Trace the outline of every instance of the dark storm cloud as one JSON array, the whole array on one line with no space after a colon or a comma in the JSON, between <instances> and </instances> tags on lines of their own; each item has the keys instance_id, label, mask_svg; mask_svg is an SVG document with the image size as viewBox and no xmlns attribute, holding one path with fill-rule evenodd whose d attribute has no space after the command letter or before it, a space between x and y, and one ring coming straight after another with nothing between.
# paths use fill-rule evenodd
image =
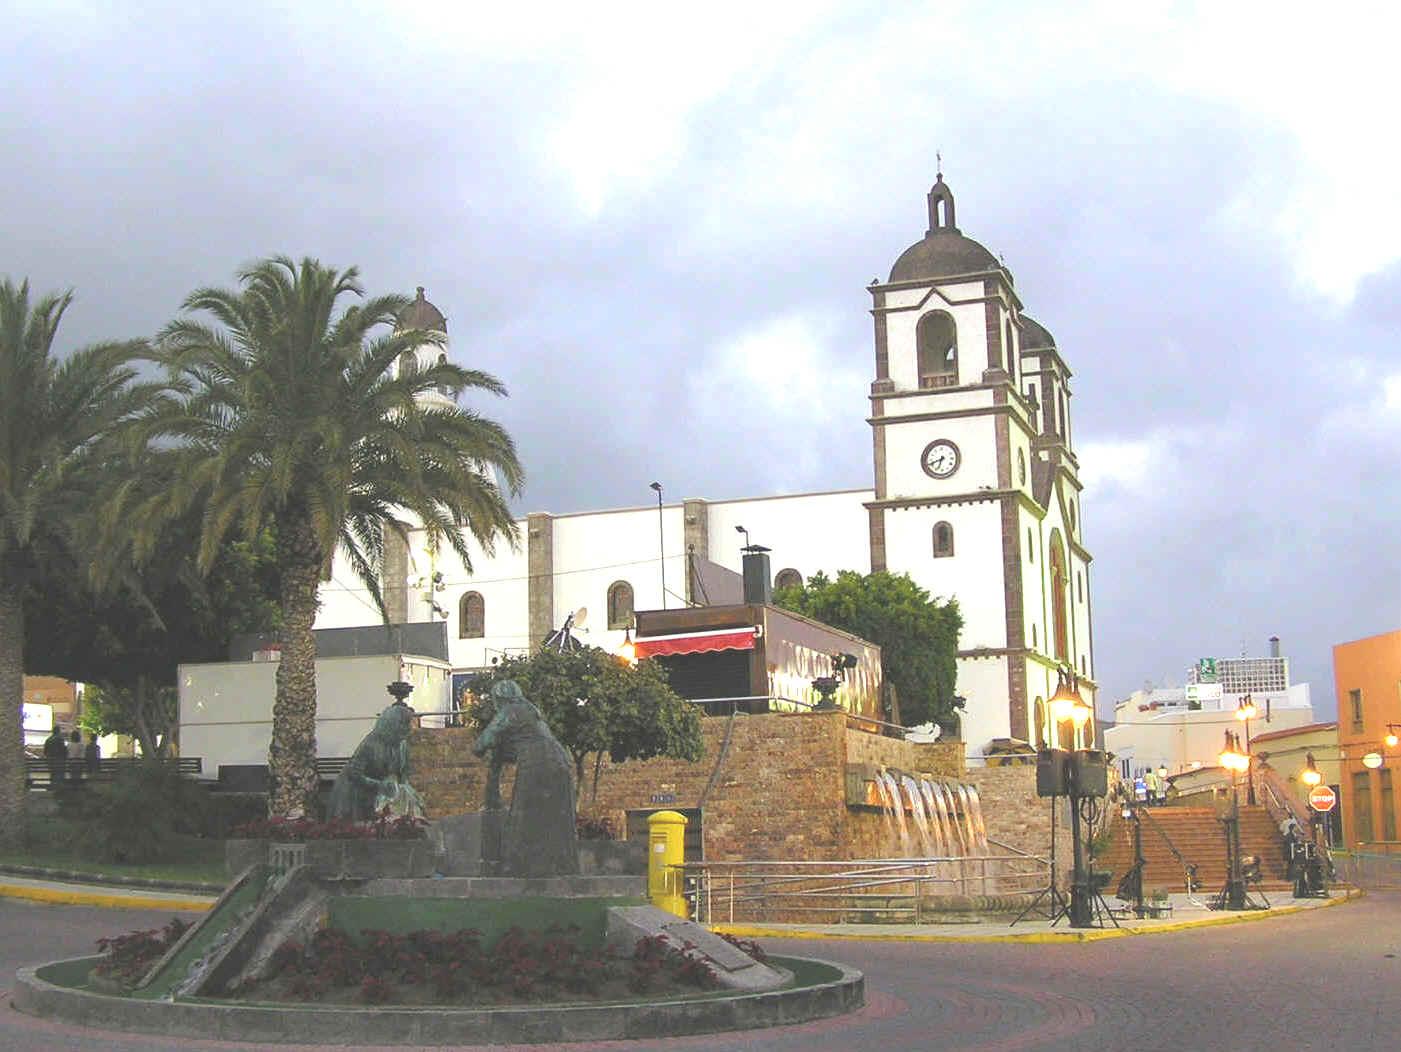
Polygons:
<instances>
[{"instance_id":1,"label":"dark storm cloud","mask_svg":"<svg viewBox=\"0 0 1401 1052\"><path fill-rule=\"evenodd\" d=\"M476 52L460 61L435 40L415 48L380 15L207 15L177 8L146 20L32 15L0 49L0 129L12 157L0 170L6 272L79 292L64 335L71 343L154 332L196 285L229 283L239 262L278 251L360 266L372 292L422 285L448 316L455 357L498 374L513 391L509 401L482 406L517 435L530 482L517 508L568 511L648 502L652 478L674 499L867 486L871 469L866 393L873 367L867 283L923 232L935 150L945 149L963 230L1006 258L1028 312L1050 328L1075 373L1074 428L1088 480L1083 519L1094 562L1096 651L1104 698L1180 674L1196 656L1262 648L1277 633L1324 711L1331 701L1331 643L1401 626L1393 588L1401 559L1386 541L1399 504L1393 469L1401 438L1380 392L1395 362L1401 268L1371 276L1348 311L1326 304L1296 282L1294 262L1268 230L1287 201L1297 158L1284 133L1230 108L1124 80L1077 77L1009 92L933 64L927 73L853 74L839 110L808 109L796 73L773 67L723 87L686 112L679 156L585 209L571 187L572 157L551 151L548 130L572 105L573 73L545 58ZM811 334L808 358L766 351L758 334ZM804 151L775 145L801 133Z\"/></svg>"}]
</instances>

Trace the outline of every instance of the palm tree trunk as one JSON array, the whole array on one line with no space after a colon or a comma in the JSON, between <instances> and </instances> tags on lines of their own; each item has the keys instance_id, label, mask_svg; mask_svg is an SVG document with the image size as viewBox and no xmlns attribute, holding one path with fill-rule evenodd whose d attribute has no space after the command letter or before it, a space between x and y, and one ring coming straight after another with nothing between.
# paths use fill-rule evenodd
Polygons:
<instances>
[{"instance_id":1,"label":"palm tree trunk","mask_svg":"<svg viewBox=\"0 0 1401 1052\"><path fill-rule=\"evenodd\" d=\"M317 703L315 673L316 646L312 630L318 604L317 595L322 557L311 525L302 518L278 523L278 558L281 574L281 658L276 674L276 693L269 761L270 788L269 811L273 817L301 817L309 814L317 787L315 725Z\"/></svg>"},{"instance_id":2,"label":"palm tree trunk","mask_svg":"<svg viewBox=\"0 0 1401 1052\"><path fill-rule=\"evenodd\" d=\"M0 583L0 845L9 848L21 846L25 837L26 776L22 726L24 621L22 601L17 588Z\"/></svg>"}]
</instances>

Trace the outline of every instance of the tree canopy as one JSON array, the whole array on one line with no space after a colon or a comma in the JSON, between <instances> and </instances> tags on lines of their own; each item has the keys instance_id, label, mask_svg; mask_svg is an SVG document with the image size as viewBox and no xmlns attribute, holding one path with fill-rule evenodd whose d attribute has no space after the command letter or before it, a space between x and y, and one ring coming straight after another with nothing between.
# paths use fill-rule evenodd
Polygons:
<instances>
[{"instance_id":1,"label":"tree canopy","mask_svg":"<svg viewBox=\"0 0 1401 1052\"><path fill-rule=\"evenodd\" d=\"M110 516L123 527L138 560L152 556L163 525L200 508L196 565L208 572L232 531L249 538L272 528L279 585L281 660L278 665L269 763L271 812L282 817L306 814L315 791L315 619L319 584L339 550L384 611L380 585L386 534L424 528L431 544L447 543L470 569L467 533L489 552L500 539L515 543L515 526L497 479L515 493L524 477L512 441L503 427L454 401L465 392L506 393L494 376L446 361L420 366L418 348L442 344L443 333L397 326L409 298L387 294L342 308L344 298L364 295L354 267L342 271L313 260L273 257L242 269L236 289L200 288L185 299L186 315L168 324L158 337L155 359L167 368L167 394L134 435L146 467L171 484L153 489L138 479L117 493Z\"/></svg>"},{"instance_id":2,"label":"tree canopy","mask_svg":"<svg viewBox=\"0 0 1401 1052\"><path fill-rule=\"evenodd\" d=\"M934 721L950 731L956 731L962 700L956 696L956 658L962 619L956 600L933 599L907 575L881 571L865 575L852 571L840 571L834 581L822 573L814 574L805 584L776 590L774 604L870 640L881 647L883 679L895 689L900 719L906 727Z\"/></svg>"},{"instance_id":3,"label":"tree canopy","mask_svg":"<svg viewBox=\"0 0 1401 1052\"><path fill-rule=\"evenodd\" d=\"M0 278L0 843L11 845L23 839L26 792L21 714L26 630L24 600L52 582L85 574L92 563L85 549L84 532L111 460L113 435L119 424L141 413L156 395L156 386L139 383L131 361L139 346L129 343L109 343L78 350L59 361L53 349L59 326L73 294L50 294L32 302L28 281L17 284Z\"/></svg>"},{"instance_id":4,"label":"tree canopy","mask_svg":"<svg viewBox=\"0 0 1401 1052\"><path fill-rule=\"evenodd\" d=\"M527 698L538 707L552 732L573 758L580 790L590 756L594 761L594 790L604 754L616 763L662 756L695 761L703 754L699 713L668 686L665 670L655 661L643 661L632 667L600 648L588 647L575 650L544 649L528 657L509 657L480 678L473 691L479 699L470 711L470 720L480 733L495 714L489 695L491 685L500 680L516 680Z\"/></svg>"}]
</instances>

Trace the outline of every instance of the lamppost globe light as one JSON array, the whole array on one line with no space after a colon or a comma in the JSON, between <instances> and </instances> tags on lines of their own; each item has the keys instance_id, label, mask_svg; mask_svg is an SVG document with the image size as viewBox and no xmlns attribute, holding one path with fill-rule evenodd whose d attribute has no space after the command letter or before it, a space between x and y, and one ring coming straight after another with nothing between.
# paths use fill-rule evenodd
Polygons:
<instances>
[{"instance_id":1,"label":"lamppost globe light","mask_svg":"<svg viewBox=\"0 0 1401 1052\"><path fill-rule=\"evenodd\" d=\"M1389 748L1394 748L1401 742L1401 738L1393 731L1389 731L1384 738L1385 745Z\"/></svg>"},{"instance_id":2,"label":"lamppost globe light","mask_svg":"<svg viewBox=\"0 0 1401 1052\"><path fill-rule=\"evenodd\" d=\"M1300 775L1301 780L1306 786L1313 787L1319 785L1322 780L1322 773L1316 769L1312 768L1305 768Z\"/></svg>"},{"instance_id":3,"label":"lamppost globe light","mask_svg":"<svg viewBox=\"0 0 1401 1052\"><path fill-rule=\"evenodd\" d=\"M1091 717L1093 712L1090 706L1077 696L1076 700L1072 701L1069 706L1069 718L1074 728L1078 730L1084 727Z\"/></svg>"}]
</instances>

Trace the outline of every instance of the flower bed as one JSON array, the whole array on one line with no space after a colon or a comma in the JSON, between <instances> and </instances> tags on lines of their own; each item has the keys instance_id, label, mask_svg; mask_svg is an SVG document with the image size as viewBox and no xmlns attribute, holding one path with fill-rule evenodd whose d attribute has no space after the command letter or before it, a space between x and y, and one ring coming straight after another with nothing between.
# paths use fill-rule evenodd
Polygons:
<instances>
[{"instance_id":1,"label":"flower bed","mask_svg":"<svg viewBox=\"0 0 1401 1052\"><path fill-rule=\"evenodd\" d=\"M172 918L163 928L133 931L116 937L97 939L97 946L104 956L93 969L93 975L120 989L131 989L144 977L146 973L184 934L190 927L189 923L178 918Z\"/></svg>"},{"instance_id":2,"label":"flower bed","mask_svg":"<svg viewBox=\"0 0 1401 1052\"><path fill-rule=\"evenodd\" d=\"M365 929L358 940L334 927L318 931L306 945L291 940L279 948L270 962L268 978L241 988L233 997L238 1000L466 1005L615 1000L694 994L717 988L717 977L708 962L663 935L638 940L630 954L585 946L577 926L530 933L513 927L487 949L477 931L468 929L452 932L421 930L402 935Z\"/></svg>"}]
</instances>

